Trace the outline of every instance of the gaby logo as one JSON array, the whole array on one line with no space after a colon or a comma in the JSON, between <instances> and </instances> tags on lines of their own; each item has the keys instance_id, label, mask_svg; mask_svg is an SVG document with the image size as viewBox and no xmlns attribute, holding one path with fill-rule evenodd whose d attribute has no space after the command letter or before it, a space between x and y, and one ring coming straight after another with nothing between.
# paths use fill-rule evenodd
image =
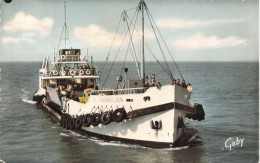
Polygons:
<instances>
[{"instance_id":1,"label":"gaby logo","mask_svg":"<svg viewBox=\"0 0 260 163\"><path fill-rule=\"evenodd\" d=\"M228 138L225 142L225 148L229 149L230 152L232 148L233 147L239 146L238 147L240 146L242 149L243 146L244 138L240 138L236 137L236 139L230 138Z\"/></svg>"}]
</instances>

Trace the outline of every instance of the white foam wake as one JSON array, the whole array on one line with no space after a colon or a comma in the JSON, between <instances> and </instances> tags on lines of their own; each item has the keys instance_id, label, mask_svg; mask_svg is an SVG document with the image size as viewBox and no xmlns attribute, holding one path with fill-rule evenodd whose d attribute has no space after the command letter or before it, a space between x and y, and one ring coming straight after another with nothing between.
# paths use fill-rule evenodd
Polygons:
<instances>
[{"instance_id":1,"label":"white foam wake","mask_svg":"<svg viewBox=\"0 0 260 163\"><path fill-rule=\"evenodd\" d=\"M182 146L180 147L169 148L161 149L162 150L181 150L189 148L189 146Z\"/></svg>"},{"instance_id":2,"label":"white foam wake","mask_svg":"<svg viewBox=\"0 0 260 163\"><path fill-rule=\"evenodd\" d=\"M188 142L190 142L195 139L198 135L199 134L196 134L190 138Z\"/></svg>"},{"instance_id":3,"label":"white foam wake","mask_svg":"<svg viewBox=\"0 0 260 163\"><path fill-rule=\"evenodd\" d=\"M71 137L69 135L64 133L60 133L60 136L69 137Z\"/></svg>"},{"instance_id":4,"label":"white foam wake","mask_svg":"<svg viewBox=\"0 0 260 163\"><path fill-rule=\"evenodd\" d=\"M69 130L70 134L75 137L78 138L86 138L86 136L79 134L73 131Z\"/></svg>"},{"instance_id":5,"label":"white foam wake","mask_svg":"<svg viewBox=\"0 0 260 163\"><path fill-rule=\"evenodd\" d=\"M34 101L23 98L22 101L26 103L32 104L36 104L36 101Z\"/></svg>"},{"instance_id":6,"label":"white foam wake","mask_svg":"<svg viewBox=\"0 0 260 163\"><path fill-rule=\"evenodd\" d=\"M22 93L20 97L21 98L23 102L31 104L36 104L36 101L33 101L29 99L30 94L31 93L25 90L26 89L21 89L21 93Z\"/></svg>"},{"instance_id":7,"label":"white foam wake","mask_svg":"<svg viewBox=\"0 0 260 163\"><path fill-rule=\"evenodd\" d=\"M138 145L129 144L125 144L121 142L113 141L106 142L102 140L98 139L97 139L93 137L93 138L88 139L95 143L102 146L114 146L121 147L136 148L146 148L146 147Z\"/></svg>"},{"instance_id":8,"label":"white foam wake","mask_svg":"<svg viewBox=\"0 0 260 163\"><path fill-rule=\"evenodd\" d=\"M99 145L104 146L115 146L120 147L135 148L144 148L148 149L161 150L181 150L189 148L189 146L185 146L170 148L156 149L143 146L131 144L126 144L121 142L113 141L106 142L102 140L95 138L90 138L91 141Z\"/></svg>"}]
</instances>

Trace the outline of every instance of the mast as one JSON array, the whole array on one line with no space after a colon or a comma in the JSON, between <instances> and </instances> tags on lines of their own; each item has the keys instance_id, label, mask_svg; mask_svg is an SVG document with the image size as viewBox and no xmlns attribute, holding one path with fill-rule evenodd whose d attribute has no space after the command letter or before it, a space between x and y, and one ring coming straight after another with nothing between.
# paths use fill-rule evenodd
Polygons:
<instances>
[{"instance_id":1,"label":"mast","mask_svg":"<svg viewBox=\"0 0 260 163\"><path fill-rule=\"evenodd\" d=\"M145 63L144 48L144 2L145 4L144 0L141 0L140 5L142 12L142 50L141 65L141 80L142 78L144 82L145 80Z\"/></svg>"},{"instance_id":2,"label":"mast","mask_svg":"<svg viewBox=\"0 0 260 163\"><path fill-rule=\"evenodd\" d=\"M64 10L65 22L64 27L65 25L65 50L66 48L66 38L67 40L66 35L67 30L66 21L66 2L64 0Z\"/></svg>"},{"instance_id":3,"label":"mast","mask_svg":"<svg viewBox=\"0 0 260 163\"><path fill-rule=\"evenodd\" d=\"M54 63L56 59L55 56L55 47L54 49Z\"/></svg>"}]
</instances>

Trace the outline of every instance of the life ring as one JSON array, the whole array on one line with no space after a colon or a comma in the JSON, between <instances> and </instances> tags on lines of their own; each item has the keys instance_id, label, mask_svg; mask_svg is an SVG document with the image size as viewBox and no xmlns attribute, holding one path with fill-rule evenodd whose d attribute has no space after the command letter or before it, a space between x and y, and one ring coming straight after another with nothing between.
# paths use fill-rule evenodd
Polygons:
<instances>
[{"instance_id":1,"label":"life ring","mask_svg":"<svg viewBox=\"0 0 260 163\"><path fill-rule=\"evenodd\" d=\"M62 127L65 128L65 120L66 122L65 118L60 122L62 123Z\"/></svg>"},{"instance_id":2,"label":"life ring","mask_svg":"<svg viewBox=\"0 0 260 163\"><path fill-rule=\"evenodd\" d=\"M67 119L65 119L63 123L64 123L63 126L63 128L67 129Z\"/></svg>"},{"instance_id":3,"label":"life ring","mask_svg":"<svg viewBox=\"0 0 260 163\"><path fill-rule=\"evenodd\" d=\"M111 122L112 118L112 114L109 110L109 112L104 112L101 116L100 120L102 124L107 125Z\"/></svg>"},{"instance_id":4,"label":"life ring","mask_svg":"<svg viewBox=\"0 0 260 163\"><path fill-rule=\"evenodd\" d=\"M73 75L71 76L75 75L75 71L74 70L70 70L70 75Z\"/></svg>"},{"instance_id":5,"label":"life ring","mask_svg":"<svg viewBox=\"0 0 260 163\"><path fill-rule=\"evenodd\" d=\"M100 122L100 117L102 116L98 113L94 113L92 117L93 117L92 120L92 124L93 126L97 126Z\"/></svg>"},{"instance_id":6,"label":"life ring","mask_svg":"<svg viewBox=\"0 0 260 163\"><path fill-rule=\"evenodd\" d=\"M84 75L84 71L82 70L80 70L79 74L82 75Z\"/></svg>"},{"instance_id":7,"label":"life ring","mask_svg":"<svg viewBox=\"0 0 260 163\"><path fill-rule=\"evenodd\" d=\"M61 119L61 123L60 121L62 127L65 128L65 124L66 118L64 114Z\"/></svg>"},{"instance_id":8,"label":"life ring","mask_svg":"<svg viewBox=\"0 0 260 163\"><path fill-rule=\"evenodd\" d=\"M54 76L57 76L58 75L58 71L56 70L54 70L53 73Z\"/></svg>"},{"instance_id":9,"label":"life ring","mask_svg":"<svg viewBox=\"0 0 260 163\"><path fill-rule=\"evenodd\" d=\"M83 119L82 125L85 127L89 127L90 126L92 122L92 118L93 118L91 114L86 114Z\"/></svg>"},{"instance_id":10,"label":"life ring","mask_svg":"<svg viewBox=\"0 0 260 163\"><path fill-rule=\"evenodd\" d=\"M66 120L65 127L68 131L70 128L70 118L69 118L67 119Z\"/></svg>"},{"instance_id":11,"label":"life ring","mask_svg":"<svg viewBox=\"0 0 260 163\"><path fill-rule=\"evenodd\" d=\"M70 120L70 124L68 125L70 125L70 129L73 130L75 129L75 118L73 118Z\"/></svg>"},{"instance_id":12,"label":"life ring","mask_svg":"<svg viewBox=\"0 0 260 163\"><path fill-rule=\"evenodd\" d=\"M86 69L86 75L90 75L91 73L92 72L88 69L87 71Z\"/></svg>"},{"instance_id":13,"label":"life ring","mask_svg":"<svg viewBox=\"0 0 260 163\"><path fill-rule=\"evenodd\" d=\"M75 123L75 129L80 129L82 126L82 117L80 116L76 118Z\"/></svg>"},{"instance_id":14,"label":"life ring","mask_svg":"<svg viewBox=\"0 0 260 163\"><path fill-rule=\"evenodd\" d=\"M61 55L61 59L63 60L67 58L66 57L65 55Z\"/></svg>"},{"instance_id":15,"label":"life ring","mask_svg":"<svg viewBox=\"0 0 260 163\"><path fill-rule=\"evenodd\" d=\"M60 122L60 126L63 127L64 115L62 115L61 118Z\"/></svg>"},{"instance_id":16,"label":"life ring","mask_svg":"<svg viewBox=\"0 0 260 163\"><path fill-rule=\"evenodd\" d=\"M66 112L64 115L63 113L60 121L60 126L64 127L65 129L65 124L68 116L67 116Z\"/></svg>"},{"instance_id":17,"label":"life ring","mask_svg":"<svg viewBox=\"0 0 260 163\"><path fill-rule=\"evenodd\" d=\"M62 115L61 122L60 120L61 125L63 128L67 128L67 120L70 119L70 115L69 115L65 113Z\"/></svg>"},{"instance_id":18,"label":"life ring","mask_svg":"<svg viewBox=\"0 0 260 163\"><path fill-rule=\"evenodd\" d=\"M126 112L124 108L120 108L116 109L113 113L113 121L117 122L121 122L122 120L126 118Z\"/></svg>"}]
</instances>

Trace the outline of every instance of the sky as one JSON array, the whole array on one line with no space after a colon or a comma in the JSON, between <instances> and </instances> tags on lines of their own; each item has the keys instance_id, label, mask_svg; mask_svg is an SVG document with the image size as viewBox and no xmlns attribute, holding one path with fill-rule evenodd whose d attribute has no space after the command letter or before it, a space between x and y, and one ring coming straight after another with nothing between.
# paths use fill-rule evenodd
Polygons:
<instances>
[{"instance_id":1,"label":"sky","mask_svg":"<svg viewBox=\"0 0 260 163\"><path fill-rule=\"evenodd\" d=\"M257 0L149 0L145 0L146 4L170 51L176 61L259 61L259 5ZM1 61L42 61L45 56L53 57L54 49L57 49L64 23L64 1L60 0L14 0L10 3L6 3L2 0L0 8L1 12L0 36ZM116 30L120 20L122 11L130 9L127 13L132 17L140 0L66 0L66 17L71 46L73 48L80 48L83 55L93 56L95 61L105 61L113 41L113 45L109 61L114 59L124 37L125 26L120 27L116 35ZM145 27L145 41L156 55L161 52L157 46L156 38L146 16ZM140 52L140 34L132 39L134 43L137 47L135 51ZM145 57L146 61L153 61L156 59L150 54L149 49L145 48ZM116 59L124 60L127 44L125 40L120 56ZM165 45L164 47L165 55L167 60L171 60L170 54L168 54ZM64 40L61 40L60 49L65 47ZM129 55L126 59L130 61L134 59ZM134 49L130 48L130 53L134 54ZM140 29L141 22L135 26ZM159 61L163 59L162 56L158 56ZM67 41L66 47L70 47ZM114 42L113 37L117 37Z\"/></svg>"}]
</instances>

